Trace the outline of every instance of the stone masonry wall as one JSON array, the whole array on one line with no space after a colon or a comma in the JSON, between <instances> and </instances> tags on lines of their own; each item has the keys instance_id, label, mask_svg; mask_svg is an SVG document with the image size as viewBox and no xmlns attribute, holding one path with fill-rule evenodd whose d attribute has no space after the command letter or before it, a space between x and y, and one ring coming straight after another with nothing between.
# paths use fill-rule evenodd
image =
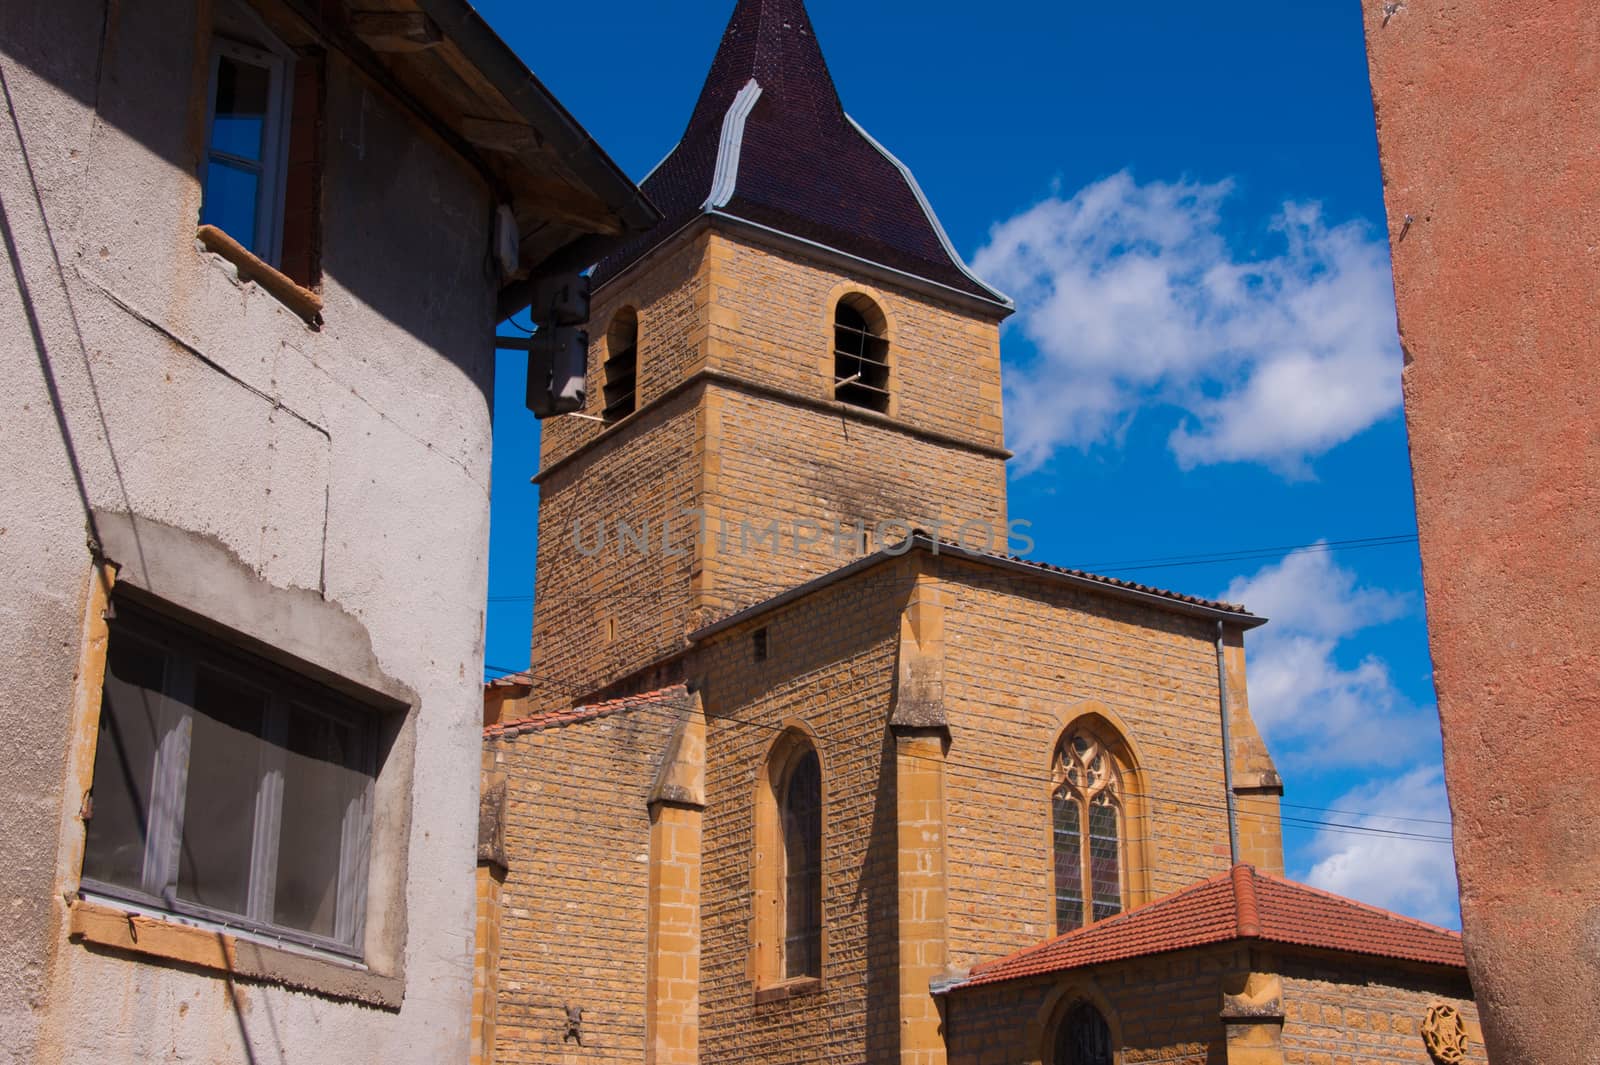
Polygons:
<instances>
[{"instance_id":1,"label":"stone masonry wall","mask_svg":"<svg viewBox=\"0 0 1600 1065\"><path fill-rule=\"evenodd\" d=\"M706 266L707 239L703 237L663 249L617 283L601 289L591 304L587 414L598 416L603 408L603 365L607 355L607 332L618 311L631 308L637 315L637 398L640 408L660 398L667 390L685 380L703 361L708 319L706 303L710 281ZM561 417L546 420L541 427L541 463L547 468L607 434L609 427L588 419Z\"/></svg>"},{"instance_id":2,"label":"stone masonry wall","mask_svg":"<svg viewBox=\"0 0 1600 1065\"><path fill-rule=\"evenodd\" d=\"M554 1062L641 1062L644 1058L650 820L647 802L667 740L685 712L680 700L637 706L587 721L487 740L486 764L505 777L507 788L505 830L508 870L501 892L500 958L494 1063L498 1065L542 1065ZM567 1007L582 1008L582 1045L566 1038Z\"/></svg>"},{"instance_id":3,"label":"stone masonry wall","mask_svg":"<svg viewBox=\"0 0 1600 1065\"><path fill-rule=\"evenodd\" d=\"M881 424L852 422L828 412L790 404L715 385L707 393L708 458L711 463L704 503L708 524L701 603L712 617L761 601L860 557L854 530L858 521L868 530L868 549L879 548L873 529L880 521L905 523L885 530L885 540L900 541L912 525L928 528L943 520L952 536L958 523L972 519L995 531L995 549L1003 549L1006 523L1004 466L1000 459L913 436ZM762 542L763 532L775 521L780 529L776 549Z\"/></svg>"},{"instance_id":4,"label":"stone masonry wall","mask_svg":"<svg viewBox=\"0 0 1600 1065\"><path fill-rule=\"evenodd\" d=\"M947 612L945 695L952 723L948 767L951 962L962 967L1054 936L1049 769L1054 746L1069 721L1084 710L1104 708L1124 730L1144 773L1145 838L1129 840L1148 857L1150 899L1175 891L1227 869L1230 863L1214 645L1205 622L947 559L944 566L956 599Z\"/></svg>"},{"instance_id":5,"label":"stone masonry wall","mask_svg":"<svg viewBox=\"0 0 1600 1065\"><path fill-rule=\"evenodd\" d=\"M702 916L701 1058L709 1062L879 1062L893 1059L897 1045L896 901L893 760L886 727L893 678L899 615L910 580L899 590L856 582L843 582L755 623L767 629L769 657L763 663L753 661L751 625L721 633L698 653L694 674L703 684L708 734ZM814 732L823 772L823 902L824 950L820 989L759 1004L751 968L754 810L758 774L785 725L798 720Z\"/></svg>"},{"instance_id":6,"label":"stone masonry wall","mask_svg":"<svg viewBox=\"0 0 1600 1065\"><path fill-rule=\"evenodd\" d=\"M997 325L954 306L856 282L802 258L707 231L668 247L596 294L590 329L590 414L599 412L608 323L625 306L638 312L639 403L646 408L703 368L723 376L691 386L664 404L607 427L586 419L558 418L545 423L533 671L552 701L571 701L682 650L687 629L838 567L860 553L853 536L835 536L860 521L869 529L884 520L954 527L967 518L985 523L998 550L1004 547L1006 514ZM867 293L889 318L894 397L888 417L832 402L834 306L847 292ZM648 551L617 542L617 520L648 530ZM817 544L794 545L796 522L817 522ZM782 531L775 547L756 542L775 520ZM705 534L697 539L689 509L704 513ZM601 522L611 538L592 555ZM583 552L574 541L574 522L583 532Z\"/></svg>"},{"instance_id":7,"label":"stone masonry wall","mask_svg":"<svg viewBox=\"0 0 1600 1065\"><path fill-rule=\"evenodd\" d=\"M1471 990L1464 973L1453 976L1419 968L1411 972L1395 961L1376 964L1370 969L1351 962L1286 959L1275 963L1283 978L1285 1019L1283 1035L1285 1065L1432 1065L1420 1031L1427 1009L1438 1002L1460 1009L1468 1029L1467 1063L1488 1062Z\"/></svg>"},{"instance_id":8,"label":"stone masonry wall","mask_svg":"<svg viewBox=\"0 0 1600 1065\"><path fill-rule=\"evenodd\" d=\"M712 233L710 249L710 325L707 362L716 368L817 399L832 399L834 360L834 314L839 298L849 293L865 293L887 317L891 382L891 416L912 425L993 447L1003 447L998 324L952 305L881 285L864 283L776 245L751 243L748 238Z\"/></svg>"},{"instance_id":9,"label":"stone masonry wall","mask_svg":"<svg viewBox=\"0 0 1600 1065\"><path fill-rule=\"evenodd\" d=\"M1016 1065L1050 1060L1045 1045L1058 1012L1085 998L1100 1010L1112 1029L1113 1042L1120 1050L1119 1065L1140 1065L1158 1062L1168 1065L1219 1065L1226 1060L1226 1033L1219 1015L1222 978L1247 964L1243 950L1230 948L1191 950L1097 967L1091 972L1075 972L954 992L946 1000L948 1065Z\"/></svg>"},{"instance_id":10,"label":"stone masonry wall","mask_svg":"<svg viewBox=\"0 0 1600 1065\"><path fill-rule=\"evenodd\" d=\"M689 590L694 524L681 520L681 512L694 504L700 450L697 437L698 418L690 394L641 415L625 439L613 437L542 484L531 669L536 705L572 704L595 689L649 663L680 652L691 624ZM618 522L645 533L643 546L623 538Z\"/></svg>"}]
</instances>

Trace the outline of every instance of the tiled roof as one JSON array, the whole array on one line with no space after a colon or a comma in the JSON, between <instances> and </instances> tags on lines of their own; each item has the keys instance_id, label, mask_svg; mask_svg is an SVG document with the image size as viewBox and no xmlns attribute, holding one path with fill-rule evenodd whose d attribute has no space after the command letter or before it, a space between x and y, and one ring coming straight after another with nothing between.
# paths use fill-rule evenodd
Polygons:
<instances>
[{"instance_id":1,"label":"tiled roof","mask_svg":"<svg viewBox=\"0 0 1600 1065\"><path fill-rule=\"evenodd\" d=\"M645 235L625 245L597 266L593 279L597 288L699 215L712 211L824 246L955 290L1005 309L1008 299L972 276L954 250L910 174L846 115L802 0L739 0L680 144L640 183L664 219Z\"/></svg>"},{"instance_id":2,"label":"tiled roof","mask_svg":"<svg viewBox=\"0 0 1600 1065\"><path fill-rule=\"evenodd\" d=\"M513 721L503 722L483 728L485 740L505 738L590 721L625 711L669 705L687 696L686 686L679 684L653 691L588 705L552 710ZM509 677L490 684L515 681L515 677Z\"/></svg>"},{"instance_id":3,"label":"tiled roof","mask_svg":"<svg viewBox=\"0 0 1600 1065\"><path fill-rule=\"evenodd\" d=\"M999 959L979 964L954 990L1240 939L1263 941L1461 968L1466 967L1461 938L1457 933L1242 866L1167 897Z\"/></svg>"},{"instance_id":4,"label":"tiled roof","mask_svg":"<svg viewBox=\"0 0 1600 1065\"><path fill-rule=\"evenodd\" d=\"M1085 571L1015 556L994 556L1044 572L1061 574L1113 587L1130 590L1220 611L1249 615L1248 611L1243 605L1208 599L1170 590ZM942 544L941 550L948 549Z\"/></svg>"}]
</instances>

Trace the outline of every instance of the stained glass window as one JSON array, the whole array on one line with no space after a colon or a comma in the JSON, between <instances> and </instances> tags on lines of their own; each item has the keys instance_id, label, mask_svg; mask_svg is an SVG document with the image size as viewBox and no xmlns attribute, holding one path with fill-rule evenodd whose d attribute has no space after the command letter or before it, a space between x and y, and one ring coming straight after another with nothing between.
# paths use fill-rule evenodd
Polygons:
<instances>
[{"instance_id":1,"label":"stained glass window","mask_svg":"<svg viewBox=\"0 0 1600 1065\"><path fill-rule=\"evenodd\" d=\"M1087 731L1071 734L1058 748L1053 773L1052 815L1057 932L1064 932L1119 913L1123 908L1123 881L1125 877L1122 781L1116 759L1104 744Z\"/></svg>"}]
</instances>

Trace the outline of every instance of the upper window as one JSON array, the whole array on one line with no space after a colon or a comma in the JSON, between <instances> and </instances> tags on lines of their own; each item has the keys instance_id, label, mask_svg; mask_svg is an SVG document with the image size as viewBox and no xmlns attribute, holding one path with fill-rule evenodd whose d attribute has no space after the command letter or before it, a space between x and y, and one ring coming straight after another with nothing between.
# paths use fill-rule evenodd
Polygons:
<instances>
[{"instance_id":1,"label":"upper window","mask_svg":"<svg viewBox=\"0 0 1600 1065\"><path fill-rule=\"evenodd\" d=\"M1057 931L1062 933L1122 911L1126 873L1124 768L1103 738L1095 732L1081 727L1069 732L1056 749L1052 770L1052 810Z\"/></svg>"},{"instance_id":2,"label":"upper window","mask_svg":"<svg viewBox=\"0 0 1600 1065\"><path fill-rule=\"evenodd\" d=\"M82 874L84 890L357 956L363 933L377 732L375 713L336 693L119 599L111 625Z\"/></svg>"},{"instance_id":3,"label":"upper window","mask_svg":"<svg viewBox=\"0 0 1600 1065\"><path fill-rule=\"evenodd\" d=\"M606 357L603 367L603 418L607 421L615 421L634 413L637 407L637 363L638 323L636 311L625 307L615 315L606 335Z\"/></svg>"},{"instance_id":4,"label":"upper window","mask_svg":"<svg viewBox=\"0 0 1600 1065\"><path fill-rule=\"evenodd\" d=\"M219 35L213 42L208 86L206 146L202 166L201 224L215 226L259 259L275 267L304 287L315 287L320 269L317 220L320 195L320 155L321 63L313 56L298 56L266 32L254 15L237 5L221 5L218 16Z\"/></svg>"},{"instance_id":5,"label":"upper window","mask_svg":"<svg viewBox=\"0 0 1600 1065\"><path fill-rule=\"evenodd\" d=\"M1093 1005L1086 1001L1076 1003L1062 1016L1055 1033L1051 1065L1114 1065L1111 1033L1106 1020Z\"/></svg>"},{"instance_id":6,"label":"upper window","mask_svg":"<svg viewBox=\"0 0 1600 1065\"><path fill-rule=\"evenodd\" d=\"M834 399L881 413L887 412L889 403L889 379L887 321L873 301L860 294L850 294L841 299L835 310Z\"/></svg>"}]
</instances>

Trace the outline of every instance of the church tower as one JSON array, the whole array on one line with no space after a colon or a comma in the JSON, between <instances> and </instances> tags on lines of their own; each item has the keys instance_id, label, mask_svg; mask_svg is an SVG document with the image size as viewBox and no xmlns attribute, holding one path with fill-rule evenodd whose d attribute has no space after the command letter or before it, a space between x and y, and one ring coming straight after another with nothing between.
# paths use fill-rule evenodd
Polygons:
<instances>
[{"instance_id":1,"label":"church tower","mask_svg":"<svg viewBox=\"0 0 1600 1065\"><path fill-rule=\"evenodd\" d=\"M682 139L643 183L663 222L594 270L587 411L546 423L543 438L532 676L541 702L557 703L673 681L689 630L731 610L771 598L921 528L1003 553L1007 539L998 326L1013 305L966 269L908 169L848 116L840 101L802 0L739 0Z\"/></svg>"}]
</instances>

